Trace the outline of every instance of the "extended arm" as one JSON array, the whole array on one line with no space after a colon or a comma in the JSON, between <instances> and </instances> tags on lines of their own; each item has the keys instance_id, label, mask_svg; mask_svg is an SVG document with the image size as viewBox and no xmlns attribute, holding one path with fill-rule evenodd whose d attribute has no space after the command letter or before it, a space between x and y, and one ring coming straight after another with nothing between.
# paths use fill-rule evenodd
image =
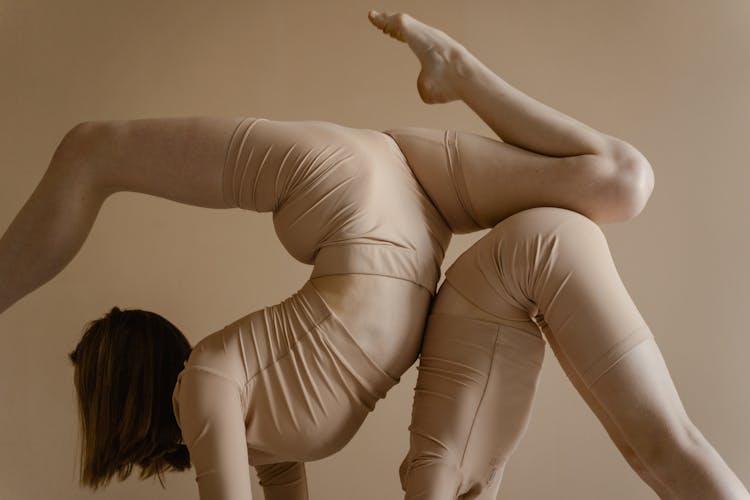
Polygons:
<instances>
[{"instance_id":1,"label":"extended arm","mask_svg":"<svg viewBox=\"0 0 750 500\"><path fill-rule=\"evenodd\" d=\"M187 445L195 472L201 500L252 500L251 482L245 433L245 428L238 386L235 382L208 371L192 369L187 369L181 373L176 393L175 415L182 431L183 441Z\"/></svg>"},{"instance_id":2,"label":"extended arm","mask_svg":"<svg viewBox=\"0 0 750 500\"><path fill-rule=\"evenodd\" d=\"M196 475L201 500L252 500L244 420L236 382L224 378L214 373L198 369L189 369L182 373L177 391L179 404L175 404L175 414L182 430L183 440L188 447ZM284 462L255 466L266 500L308 500L308 489L304 462Z\"/></svg>"}]
</instances>

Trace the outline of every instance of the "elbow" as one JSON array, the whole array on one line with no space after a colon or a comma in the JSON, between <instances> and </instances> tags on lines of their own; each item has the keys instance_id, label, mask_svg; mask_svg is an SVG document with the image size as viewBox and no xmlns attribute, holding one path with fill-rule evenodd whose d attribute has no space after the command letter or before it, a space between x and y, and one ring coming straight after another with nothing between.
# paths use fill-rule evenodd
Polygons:
<instances>
[{"instance_id":1,"label":"elbow","mask_svg":"<svg viewBox=\"0 0 750 500\"><path fill-rule=\"evenodd\" d=\"M638 149L623 141L618 141L608 156L610 179L610 194L608 203L610 210L610 222L622 222L633 219L643 211L653 191L655 182L653 169L649 161Z\"/></svg>"}]
</instances>

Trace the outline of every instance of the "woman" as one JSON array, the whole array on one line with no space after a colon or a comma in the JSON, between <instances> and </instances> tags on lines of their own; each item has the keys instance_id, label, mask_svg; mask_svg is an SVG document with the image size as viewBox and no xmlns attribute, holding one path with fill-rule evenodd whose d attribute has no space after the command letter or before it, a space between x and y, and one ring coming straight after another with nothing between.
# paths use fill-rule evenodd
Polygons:
<instances>
[{"instance_id":1,"label":"woman","mask_svg":"<svg viewBox=\"0 0 750 500\"><path fill-rule=\"evenodd\" d=\"M590 218L565 208L541 207L499 215L500 205L489 188L501 183L489 183L479 167L507 176L505 157L495 151L476 167L464 168L454 184L438 177L458 170L472 143L461 135L448 144L448 167L432 176L417 175L455 234L493 226L492 230L461 255L450 268L432 306L423 341L412 416L410 449L399 470L407 499L496 498L505 465L527 427L547 340L563 369L633 469L663 499L749 499L749 492L687 416L653 336L619 278L602 231L595 223L625 219L639 212L653 188L653 176L642 157L615 139L608 138L525 97L502 81L447 35L407 16L374 14L371 20L385 32L410 45L421 59L420 92L429 102L464 99L506 142L538 154L564 158L579 167L590 159L598 169L618 168L633 177L638 190L623 203L599 206L619 211L617 215L573 207ZM437 140L437 132L391 131L416 173L430 156L435 166L445 162L444 151L425 139ZM547 204L569 208L573 205L556 200ZM516 188L516 177L505 177L507 183ZM540 179L539 190L545 190L545 179Z\"/></svg>"},{"instance_id":2,"label":"woman","mask_svg":"<svg viewBox=\"0 0 750 500\"><path fill-rule=\"evenodd\" d=\"M150 312L114 310L91 324L72 354L83 431L82 483L96 488L116 475L124 479L137 464L145 477L194 464L201 498L247 498L251 494L247 462L256 467L267 498L306 498L304 462L331 454L346 443L375 404L417 357L424 322L453 225L468 221L443 220L468 191L485 228L520 210L544 204L572 209L601 222L627 219L638 212L650 193L648 164L631 146L575 122L484 74L459 75L440 58L448 56L431 49L427 28L423 40L414 35L411 44L423 64L419 92L428 103L461 97L494 129L509 132L504 143L468 134L407 130L384 133L317 122L281 122L250 118L195 117L82 123L62 139L41 182L0 240L0 313L60 272L80 249L105 198L119 191L141 192L196 206L272 211L279 238L294 257L315 266L310 280L295 294L280 303L235 320L190 348L184 336L165 319ZM455 182L461 196L433 205L436 180ZM560 138L542 134L536 154L511 146L548 129L559 131ZM447 147L452 159L450 171L432 163L434 148ZM371 20L383 28L391 18L373 13ZM425 159L419 159L419 145L427 147ZM562 136L576 138L571 144L560 144Z\"/></svg>"}]
</instances>

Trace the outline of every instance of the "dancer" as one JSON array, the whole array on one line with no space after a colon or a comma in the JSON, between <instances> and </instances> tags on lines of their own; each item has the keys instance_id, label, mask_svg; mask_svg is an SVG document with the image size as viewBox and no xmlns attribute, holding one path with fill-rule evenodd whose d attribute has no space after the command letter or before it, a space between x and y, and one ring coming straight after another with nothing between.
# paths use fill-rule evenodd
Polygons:
<instances>
[{"instance_id":1,"label":"dancer","mask_svg":"<svg viewBox=\"0 0 750 500\"><path fill-rule=\"evenodd\" d=\"M256 466L266 498L307 498L304 462L332 454L347 442L376 403L416 359L444 253L452 232L465 232L494 226L514 213L539 205L572 209L598 222L624 221L638 213L650 194L651 171L647 161L628 143L593 130L507 86L500 88L485 74L466 74L461 84L466 98L449 82L450 66L433 59L433 50L417 50L424 63L419 90L428 103L461 96L506 142L461 132L408 129L383 132L350 128L323 122L283 122L246 116L163 118L85 122L73 127L61 140L40 183L0 239L0 313L59 273L80 250L106 198L120 191L138 192L200 207L272 212L277 235L293 257L314 266L310 280L288 299L232 321L193 345L166 319L152 312L114 308L90 324L71 354L82 428L81 483L96 489L115 476L126 478L137 465L143 478L193 466L202 499L245 498L251 496L247 463ZM535 145L535 153L513 145L513 141ZM472 206L469 218L460 209L470 199Z\"/></svg>"},{"instance_id":2,"label":"dancer","mask_svg":"<svg viewBox=\"0 0 750 500\"><path fill-rule=\"evenodd\" d=\"M749 499L744 486L687 416L651 331L620 280L602 230L592 220L566 208L544 207L526 209L497 221L497 209L472 170L463 169L465 186L439 177L460 170L448 163L431 177L419 178L454 232L494 226L491 231L460 256L448 271L431 310L422 346L411 424L411 447L399 470L408 500L496 498L505 465L527 427L545 348L545 337L567 375L634 470L663 499ZM604 136L521 95L444 33L403 14L391 15L371 12L371 20L378 28L409 45L422 63L419 91L425 101L444 102L462 98L508 143L542 155L569 157L600 151L608 143ZM391 131L416 171L430 154L440 166L442 149L424 140L424 132ZM633 206L641 207L654 186L649 168L638 171L644 186ZM462 139L448 143L465 147L457 153L449 147L448 159L460 164L468 144ZM498 157L486 158L485 169L494 168ZM505 178L506 183L516 186L516 178Z\"/></svg>"}]
</instances>

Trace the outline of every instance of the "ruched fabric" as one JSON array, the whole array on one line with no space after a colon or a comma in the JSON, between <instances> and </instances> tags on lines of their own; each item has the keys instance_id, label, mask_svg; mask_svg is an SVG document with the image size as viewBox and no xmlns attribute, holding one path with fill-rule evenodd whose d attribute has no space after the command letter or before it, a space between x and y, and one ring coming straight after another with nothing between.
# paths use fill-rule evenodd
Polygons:
<instances>
[{"instance_id":1,"label":"ruched fabric","mask_svg":"<svg viewBox=\"0 0 750 500\"><path fill-rule=\"evenodd\" d=\"M597 224L573 211L550 207L538 207L516 213L501 222L462 254L446 272L446 281L437 296L425 330L410 429L410 449L399 470L407 500L496 499L505 466L525 432L530 419L547 340L577 373L586 388L590 388L636 346L654 337L617 273L605 236ZM446 313L459 296L493 319L481 320ZM459 294L441 302L444 287Z\"/></svg>"},{"instance_id":2,"label":"ruched fabric","mask_svg":"<svg viewBox=\"0 0 750 500\"><path fill-rule=\"evenodd\" d=\"M178 378L173 397L174 411L190 453L202 498L242 498L243 484L236 479L248 476L248 466L317 460L335 453L347 443L376 404L398 380L381 369L357 343L340 320L308 281L301 290L282 302L247 315L202 340L195 347ZM236 483L237 495L232 495Z\"/></svg>"},{"instance_id":3,"label":"ruched fabric","mask_svg":"<svg viewBox=\"0 0 750 500\"><path fill-rule=\"evenodd\" d=\"M450 230L418 182L397 144L387 134L367 129L354 129L326 122L287 122L248 117L240 122L230 141L224 170L224 195L228 204L259 212L273 212L274 227L280 240L289 253L300 262L315 265L311 278L336 274L375 274L403 279L416 283L434 294L440 275L440 266L451 235Z\"/></svg>"}]
</instances>

